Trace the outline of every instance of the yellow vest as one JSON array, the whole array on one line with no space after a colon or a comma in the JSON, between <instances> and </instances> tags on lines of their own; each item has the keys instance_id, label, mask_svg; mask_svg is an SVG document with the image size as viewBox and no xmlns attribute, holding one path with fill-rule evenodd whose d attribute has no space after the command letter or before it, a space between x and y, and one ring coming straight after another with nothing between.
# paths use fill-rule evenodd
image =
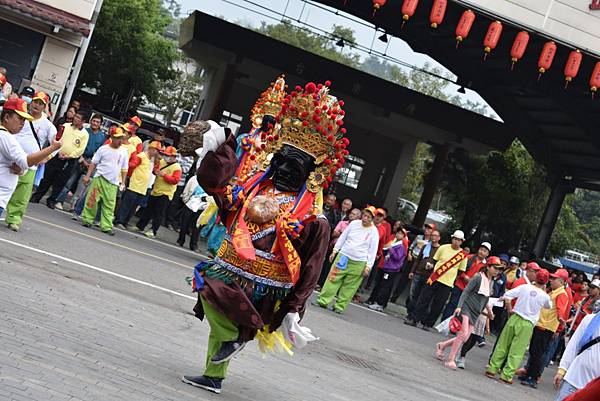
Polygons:
<instances>
[{"instance_id":1,"label":"yellow vest","mask_svg":"<svg viewBox=\"0 0 600 401\"><path fill-rule=\"evenodd\" d=\"M157 176L151 194L154 196L167 195L171 201L177 188L177 184L170 184L164 181L163 177ZM181 171L181 167L178 163L174 163L165 168L167 164L164 160L160 160L160 167L161 171L168 175L174 174L173 173L178 170Z\"/></svg>"},{"instance_id":2,"label":"yellow vest","mask_svg":"<svg viewBox=\"0 0 600 401\"><path fill-rule=\"evenodd\" d=\"M142 145L142 141L140 137L136 135L137 136L133 136L129 139L129 143L135 146L136 149L141 143Z\"/></svg>"},{"instance_id":3,"label":"yellow vest","mask_svg":"<svg viewBox=\"0 0 600 401\"><path fill-rule=\"evenodd\" d=\"M141 163L134 170L130 178L128 189L132 191L140 194L145 195L147 190L150 178L151 172L150 160L145 152L142 152L137 155L141 160Z\"/></svg>"},{"instance_id":4,"label":"yellow vest","mask_svg":"<svg viewBox=\"0 0 600 401\"><path fill-rule=\"evenodd\" d=\"M84 152L88 142L89 136L88 132L84 129L80 130L75 128L72 124L64 124L64 130L60 141L62 144L60 151L63 154L68 158L79 158Z\"/></svg>"},{"instance_id":5,"label":"yellow vest","mask_svg":"<svg viewBox=\"0 0 600 401\"><path fill-rule=\"evenodd\" d=\"M541 310L540 317L537 324L538 327L554 332L557 330L560 324L558 317L557 312L556 298L561 294L565 294L566 297L567 295L565 290L562 286L557 289L552 291L549 295L551 299L552 304L552 308L548 309L545 308Z\"/></svg>"}]
</instances>

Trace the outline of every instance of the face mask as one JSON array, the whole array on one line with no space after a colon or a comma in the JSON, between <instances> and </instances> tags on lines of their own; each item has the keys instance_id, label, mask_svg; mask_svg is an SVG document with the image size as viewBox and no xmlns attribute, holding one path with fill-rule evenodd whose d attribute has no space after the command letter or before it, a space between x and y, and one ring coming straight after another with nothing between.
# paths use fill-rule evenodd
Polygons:
<instances>
[{"instance_id":1,"label":"face mask","mask_svg":"<svg viewBox=\"0 0 600 401\"><path fill-rule=\"evenodd\" d=\"M289 146L284 146L281 151L275 154L271 162L271 169L273 172L272 178L275 188L280 191L287 192L298 192L306 181L310 173L315 168L313 158L304 152Z\"/></svg>"},{"instance_id":2,"label":"face mask","mask_svg":"<svg viewBox=\"0 0 600 401\"><path fill-rule=\"evenodd\" d=\"M28 105L29 104L32 102L32 98L26 96L22 96L21 99L25 101Z\"/></svg>"}]
</instances>

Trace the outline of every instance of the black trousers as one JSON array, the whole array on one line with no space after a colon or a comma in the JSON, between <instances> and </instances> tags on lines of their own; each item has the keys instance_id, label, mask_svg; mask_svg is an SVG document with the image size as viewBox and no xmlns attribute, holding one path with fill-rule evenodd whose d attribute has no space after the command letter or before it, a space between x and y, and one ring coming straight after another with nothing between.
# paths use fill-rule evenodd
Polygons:
<instances>
[{"instance_id":1,"label":"black trousers","mask_svg":"<svg viewBox=\"0 0 600 401\"><path fill-rule=\"evenodd\" d=\"M148 200L148 203L136 225L139 230L144 230L149 221L152 220L152 229L155 235L162 224L170 201L169 197L166 195L153 196L151 195Z\"/></svg>"},{"instance_id":2,"label":"black trousers","mask_svg":"<svg viewBox=\"0 0 600 401\"><path fill-rule=\"evenodd\" d=\"M554 334L552 331L540 329L536 327L534 330L530 343L529 350L529 359L527 375L536 381L540 377L544 367L545 359L544 357Z\"/></svg>"},{"instance_id":3,"label":"black trousers","mask_svg":"<svg viewBox=\"0 0 600 401\"><path fill-rule=\"evenodd\" d=\"M424 284L416 304L413 315L415 322L421 322L424 326L432 327L439 317L451 292L451 288L435 280L431 285Z\"/></svg>"},{"instance_id":4,"label":"black trousers","mask_svg":"<svg viewBox=\"0 0 600 401\"><path fill-rule=\"evenodd\" d=\"M409 286L411 281L407 278L410 273L412 262L408 262L407 257L404 262L403 267L401 270L400 274L396 276L392 293L390 300L391 302L396 303L397 300L402 294L406 288L410 288Z\"/></svg>"},{"instance_id":5,"label":"black trousers","mask_svg":"<svg viewBox=\"0 0 600 401\"><path fill-rule=\"evenodd\" d=\"M180 223L182 214L187 208L183 202L181 198L181 193L183 192L184 186L177 186L176 191L173 196L173 200L169 204L166 214L166 224L178 228Z\"/></svg>"},{"instance_id":6,"label":"black trousers","mask_svg":"<svg viewBox=\"0 0 600 401\"><path fill-rule=\"evenodd\" d=\"M57 156L51 159L46 165L43 178L35 193L32 195L31 202L39 203L42 198L50 188L53 188L48 200L52 202L56 202L58 197L74 170L78 164L78 158L68 159L61 159Z\"/></svg>"},{"instance_id":7,"label":"black trousers","mask_svg":"<svg viewBox=\"0 0 600 401\"><path fill-rule=\"evenodd\" d=\"M179 227L180 227L179 237L177 242L182 246L185 244L186 236L191 229L189 248L196 251L197 247L199 234L200 230L197 226L197 220L201 213L201 211L194 212L187 207L184 207L181 214Z\"/></svg>"},{"instance_id":8,"label":"black trousers","mask_svg":"<svg viewBox=\"0 0 600 401\"><path fill-rule=\"evenodd\" d=\"M141 200L145 195L127 189L123 194L121 198L120 206L117 213L117 217L114 224L122 224L127 226L130 220L134 214L138 205Z\"/></svg>"},{"instance_id":9,"label":"black trousers","mask_svg":"<svg viewBox=\"0 0 600 401\"><path fill-rule=\"evenodd\" d=\"M380 269L381 273L378 281L371 295L372 301L385 308L388 304L393 287L395 282L395 278L401 273L399 272L385 272Z\"/></svg>"},{"instance_id":10,"label":"black trousers","mask_svg":"<svg viewBox=\"0 0 600 401\"><path fill-rule=\"evenodd\" d=\"M463 344L460 353L460 358L464 358L469 351L475 346L480 338L480 337L474 334L471 334L467 341Z\"/></svg>"}]
</instances>

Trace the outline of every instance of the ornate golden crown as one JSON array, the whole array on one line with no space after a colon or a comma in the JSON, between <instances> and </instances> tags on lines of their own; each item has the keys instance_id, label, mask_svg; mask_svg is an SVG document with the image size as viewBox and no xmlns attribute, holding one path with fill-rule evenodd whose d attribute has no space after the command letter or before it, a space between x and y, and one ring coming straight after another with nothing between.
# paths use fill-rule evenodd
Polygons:
<instances>
[{"instance_id":1,"label":"ornate golden crown","mask_svg":"<svg viewBox=\"0 0 600 401\"><path fill-rule=\"evenodd\" d=\"M282 103L286 96L286 93L285 75L281 75L275 82L272 82L269 88L263 92L251 110L251 121L254 128L259 128L262 123L262 119L264 115L270 115L274 117L278 115L281 111Z\"/></svg>"},{"instance_id":2,"label":"ornate golden crown","mask_svg":"<svg viewBox=\"0 0 600 401\"><path fill-rule=\"evenodd\" d=\"M328 81L323 84L308 83L304 88L298 86L283 100L280 112L276 117L278 123L272 132L261 133L262 143L261 147L265 154L275 153L285 145L292 146L307 153L315 159L316 168L311 174L307 183L307 188L312 192L316 192L322 188L327 188L332 181L337 170L343 166L345 158L348 154L347 147L349 143L348 139L343 137L346 132L343 120L345 113L343 109L344 102L329 94L329 87L332 83Z\"/></svg>"}]
</instances>

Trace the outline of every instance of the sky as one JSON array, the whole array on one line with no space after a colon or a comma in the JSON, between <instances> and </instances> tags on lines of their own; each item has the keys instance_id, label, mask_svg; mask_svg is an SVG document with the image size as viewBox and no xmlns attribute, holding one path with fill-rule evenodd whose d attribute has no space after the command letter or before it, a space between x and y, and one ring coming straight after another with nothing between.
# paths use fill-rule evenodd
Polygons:
<instances>
[{"instance_id":1,"label":"sky","mask_svg":"<svg viewBox=\"0 0 600 401\"><path fill-rule=\"evenodd\" d=\"M356 17L346 14L347 18L319 8L302 0L179 0L183 16L187 15L196 10L215 16L220 16L231 22L241 22L245 25L260 26L261 22L276 23L284 18L281 14L285 15L285 18L297 21L297 25L306 22L330 33L334 24L348 27L354 30L357 43L369 48L373 42L373 50L388 54L393 57L416 67L422 67L426 62L446 69L429 56L415 52L403 41L393 36L387 44L374 38L375 28L367 21L360 20ZM483 104L488 104L477 93L468 89L466 95L460 95L456 91L459 87L452 84L448 87L449 94L453 95L457 94L465 100L469 100ZM379 31L375 37L379 37L383 32ZM362 52L358 52L363 58L366 54ZM325 7L319 3L318 7ZM401 67L407 71L407 67Z\"/></svg>"}]
</instances>

